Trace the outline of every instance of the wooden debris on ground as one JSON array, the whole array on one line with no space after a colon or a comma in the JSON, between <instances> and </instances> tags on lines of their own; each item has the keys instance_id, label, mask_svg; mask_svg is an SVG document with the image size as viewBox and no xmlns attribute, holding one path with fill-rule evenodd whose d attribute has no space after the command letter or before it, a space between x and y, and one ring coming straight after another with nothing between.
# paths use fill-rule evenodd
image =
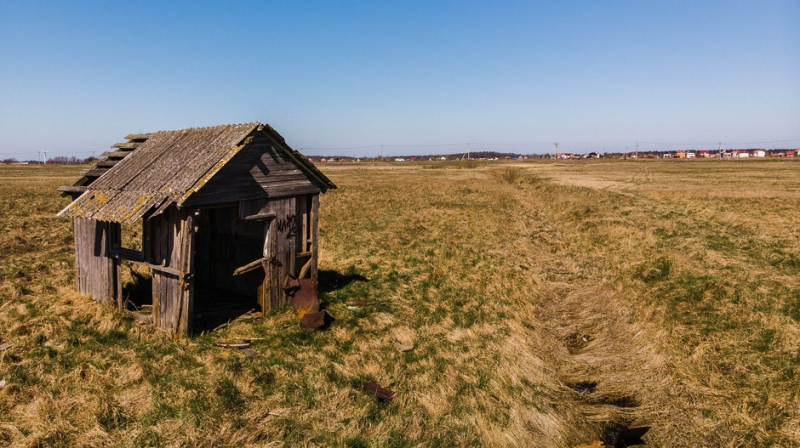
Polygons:
<instances>
[{"instance_id":1,"label":"wooden debris on ground","mask_svg":"<svg viewBox=\"0 0 800 448\"><path fill-rule=\"evenodd\" d=\"M246 340L242 342L219 342L215 344L217 347L228 348L244 349L249 348L251 344L250 340Z\"/></svg>"},{"instance_id":2,"label":"wooden debris on ground","mask_svg":"<svg viewBox=\"0 0 800 448\"><path fill-rule=\"evenodd\" d=\"M363 390L369 393L377 398L382 401L387 402L391 402L395 399L396 392L391 390L387 388L382 387L376 383L369 381L363 383Z\"/></svg>"},{"instance_id":3,"label":"wooden debris on ground","mask_svg":"<svg viewBox=\"0 0 800 448\"><path fill-rule=\"evenodd\" d=\"M414 345L412 344L404 344L400 342L396 341L395 340L394 345L398 350L402 352L406 352L410 351L414 349Z\"/></svg>"},{"instance_id":4,"label":"wooden debris on ground","mask_svg":"<svg viewBox=\"0 0 800 448\"><path fill-rule=\"evenodd\" d=\"M262 314L257 312L255 308L254 308L233 319L231 319L214 328L212 331L216 331L226 327L236 322L246 320L254 320L262 318ZM230 311L228 310L236 310L236 305L231 307L222 307L216 308L211 312L206 312L196 315L195 319L207 318L211 316L222 315L227 315Z\"/></svg>"},{"instance_id":5,"label":"wooden debris on ground","mask_svg":"<svg viewBox=\"0 0 800 448\"><path fill-rule=\"evenodd\" d=\"M250 348L244 348L239 350L247 356L252 357L259 359L263 359L266 357L261 354Z\"/></svg>"},{"instance_id":6,"label":"wooden debris on ground","mask_svg":"<svg viewBox=\"0 0 800 448\"><path fill-rule=\"evenodd\" d=\"M215 344L217 347L226 348L230 348L237 349L244 354L249 357L260 358L265 358L264 356L251 348L251 340L248 339L241 342L219 342Z\"/></svg>"},{"instance_id":7,"label":"wooden debris on ground","mask_svg":"<svg viewBox=\"0 0 800 448\"><path fill-rule=\"evenodd\" d=\"M367 306L371 304L370 303L366 298L363 298L355 300L350 300L346 302L346 307L350 310L357 310L361 307Z\"/></svg>"}]
</instances>

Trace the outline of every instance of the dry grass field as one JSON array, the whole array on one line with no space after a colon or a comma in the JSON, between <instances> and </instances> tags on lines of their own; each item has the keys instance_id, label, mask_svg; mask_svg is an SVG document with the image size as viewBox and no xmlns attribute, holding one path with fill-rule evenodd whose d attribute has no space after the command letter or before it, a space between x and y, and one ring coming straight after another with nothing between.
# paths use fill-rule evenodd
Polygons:
<instances>
[{"instance_id":1,"label":"dry grass field","mask_svg":"<svg viewBox=\"0 0 800 448\"><path fill-rule=\"evenodd\" d=\"M303 333L290 309L272 313L263 321L236 322L225 329L178 341L74 293L71 223L54 216L69 201L58 196L56 188L73 180L77 167L0 167L0 344L7 344L0 355L0 446L262 446L441 447L464 446L572 447L598 440L614 426L650 426L645 446L677 447L799 446L800 437L800 161L592 161L468 164L333 164L320 166L340 188L321 197L321 297L339 323L325 332ZM397 391L393 403L381 403L360 389L366 379ZM260 357L214 346L215 341L249 339ZM370 304L352 310L345 302L365 298ZM401 353L394 342L415 347Z\"/></svg>"}]
</instances>

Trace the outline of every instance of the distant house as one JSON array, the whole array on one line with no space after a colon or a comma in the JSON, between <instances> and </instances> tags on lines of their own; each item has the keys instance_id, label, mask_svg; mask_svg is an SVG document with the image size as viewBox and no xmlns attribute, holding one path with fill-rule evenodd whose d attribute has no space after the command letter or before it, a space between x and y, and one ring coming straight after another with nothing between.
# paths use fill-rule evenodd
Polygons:
<instances>
[{"instance_id":1,"label":"distant house","mask_svg":"<svg viewBox=\"0 0 800 448\"><path fill-rule=\"evenodd\" d=\"M687 151L685 155L685 156L687 159L691 159L696 157L696 155L695 153L691 151Z\"/></svg>"},{"instance_id":2,"label":"distant house","mask_svg":"<svg viewBox=\"0 0 800 448\"><path fill-rule=\"evenodd\" d=\"M686 151L682 150L678 150L677 152L676 150L676 158L683 159L687 158L686 157Z\"/></svg>"},{"instance_id":3,"label":"distant house","mask_svg":"<svg viewBox=\"0 0 800 448\"><path fill-rule=\"evenodd\" d=\"M710 151L708 150L699 150L698 155L701 158L710 158Z\"/></svg>"},{"instance_id":4,"label":"distant house","mask_svg":"<svg viewBox=\"0 0 800 448\"><path fill-rule=\"evenodd\" d=\"M762 158L766 157L766 151L762 149L759 149L752 151L751 156L753 157Z\"/></svg>"},{"instance_id":5,"label":"distant house","mask_svg":"<svg viewBox=\"0 0 800 448\"><path fill-rule=\"evenodd\" d=\"M785 153L786 156L789 157L794 157L796 155L796 151L794 150L787 150Z\"/></svg>"},{"instance_id":6,"label":"distant house","mask_svg":"<svg viewBox=\"0 0 800 448\"><path fill-rule=\"evenodd\" d=\"M747 151L735 151L734 153L734 157L741 158L748 158L750 157L750 153Z\"/></svg>"},{"instance_id":7,"label":"distant house","mask_svg":"<svg viewBox=\"0 0 800 448\"><path fill-rule=\"evenodd\" d=\"M395 158L394 161L397 162L405 162L406 160L402 158Z\"/></svg>"}]
</instances>

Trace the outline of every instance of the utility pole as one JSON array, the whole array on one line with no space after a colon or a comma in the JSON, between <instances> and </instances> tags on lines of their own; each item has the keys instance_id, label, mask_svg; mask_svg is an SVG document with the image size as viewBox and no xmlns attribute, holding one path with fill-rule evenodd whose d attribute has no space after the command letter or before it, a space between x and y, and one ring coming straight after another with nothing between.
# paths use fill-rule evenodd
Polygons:
<instances>
[{"instance_id":1,"label":"utility pole","mask_svg":"<svg viewBox=\"0 0 800 448\"><path fill-rule=\"evenodd\" d=\"M720 141L718 144L718 150L719 158L722 159L723 157L722 146Z\"/></svg>"},{"instance_id":2,"label":"utility pole","mask_svg":"<svg viewBox=\"0 0 800 448\"><path fill-rule=\"evenodd\" d=\"M636 145L635 153L635 157L638 161L638 153L639 145L637 140Z\"/></svg>"}]
</instances>

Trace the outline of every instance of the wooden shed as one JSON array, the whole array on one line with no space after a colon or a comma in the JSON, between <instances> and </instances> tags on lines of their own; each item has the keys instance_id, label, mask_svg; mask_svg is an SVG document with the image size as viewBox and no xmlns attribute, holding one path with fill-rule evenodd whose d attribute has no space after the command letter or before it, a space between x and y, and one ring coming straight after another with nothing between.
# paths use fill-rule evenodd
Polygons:
<instances>
[{"instance_id":1,"label":"wooden shed","mask_svg":"<svg viewBox=\"0 0 800 448\"><path fill-rule=\"evenodd\" d=\"M57 215L72 218L74 225L76 278L78 291L104 303L125 307L120 273L122 262L145 267L152 272L152 321L156 325L183 336L192 331L196 303L223 303L227 300L250 300L263 312L285 305L289 299L283 285L287 279L308 277L316 290L317 284L319 194L337 187L305 157L288 146L283 138L269 125L249 123L129 135L91 169L85 171L77 182L59 189L74 200Z\"/></svg>"}]
</instances>

